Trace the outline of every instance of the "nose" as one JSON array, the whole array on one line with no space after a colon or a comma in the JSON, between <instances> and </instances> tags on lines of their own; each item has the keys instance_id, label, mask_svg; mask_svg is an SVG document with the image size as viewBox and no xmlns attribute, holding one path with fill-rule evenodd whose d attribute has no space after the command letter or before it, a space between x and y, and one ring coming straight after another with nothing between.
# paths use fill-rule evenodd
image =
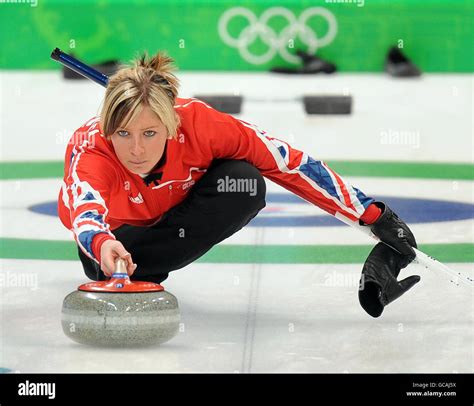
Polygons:
<instances>
[{"instance_id":1,"label":"nose","mask_svg":"<svg viewBox=\"0 0 474 406\"><path fill-rule=\"evenodd\" d=\"M139 137L132 140L131 151L130 149L131 154L135 157L140 157L144 154L145 150L141 141Z\"/></svg>"}]
</instances>

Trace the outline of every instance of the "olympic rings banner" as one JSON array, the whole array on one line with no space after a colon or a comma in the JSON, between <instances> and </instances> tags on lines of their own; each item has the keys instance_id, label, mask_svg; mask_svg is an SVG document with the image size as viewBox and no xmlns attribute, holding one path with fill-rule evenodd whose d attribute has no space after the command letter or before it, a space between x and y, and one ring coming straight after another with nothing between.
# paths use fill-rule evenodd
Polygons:
<instances>
[{"instance_id":1,"label":"olympic rings banner","mask_svg":"<svg viewBox=\"0 0 474 406\"><path fill-rule=\"evenodd\" d=\"M2 41L0 69L60 69L59 65L50 60L49 54L56 46L92 64L114 59L129 61L138 51L163 49L176 59L177 65L183 70L266 70L274 66L296 66L300 61L294 52L301 49L318 55L335 63L340 71L382 71L385 54L390 46L397 45L425 72L472 72L474 61L472 47L474 2L470 0L303 0L270 1L264 0L237 2L226 0L103 0L96 2L87 0L0 0L0 37Z\"/></svg>"},{"instance_id":2,"label":"olympic rings banner","mask_svg":"<svg viewBox=\"0 0 474 406\"><path fill-rule=\"evenodd\" d=\"M333 13L326 8L320 7L311 7L303 10L298 17L290 10L284 7L272 7L265 9L259 17L248 8L240 7L231 7L220 16L218 23L218 30L220 38L226 45L238 49L239 54L244 60L253 65L259 65L271 62L277 53L284 60L291 64L298 64L301 60L289 51L296 48L298 40L302 43L297 46L312 54L316 54L318 49L330 44L337 35L337 21ZM322 18L327 25L325 32L321 33L307 23L311 18L316 16ZM229 32L229 28L233 20L238 20L240 17L247 21L245 26L239 30L237 36L233 37ZM260 53L252 52L250 47L259 40L263 45L264 51ZM284 20L283 27L279 32L270 22L278 18Z\"/></svg>"}]
</instances>

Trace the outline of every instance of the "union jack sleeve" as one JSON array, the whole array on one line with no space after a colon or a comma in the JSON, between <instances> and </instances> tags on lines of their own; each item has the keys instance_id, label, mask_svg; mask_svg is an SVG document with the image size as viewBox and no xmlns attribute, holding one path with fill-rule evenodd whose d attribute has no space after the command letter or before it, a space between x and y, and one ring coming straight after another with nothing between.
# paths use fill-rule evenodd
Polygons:
<instances>
[{"instance_id":1,"label":"union jack sleeve","mask_svg":"<svg viewBox=\"0 0 474 406\"><path fill-rule=\"evenodd\" d=\"M217 158L224 158L243 159L257 167L264 176L304 199L333 215L342 215L354 221L359 219L374 199L365 195L363 192L349 184L323 161L314 159L306 153L291 147L287 142L269 136L254 125L215 110L207 106L206 113L211 116L210 123L206 126L211 135L210 147Z\"/></svg>"},{"instance_id":2,"label":"union jack sleeve","mask_svg":"<svg viewBox=\"0 0 474 406\"><path fill-rule=\"evenodd\" d=\"M107 222L108 209L106 203L109 198L111 188L114 182L113 169L105 162L98 166L99 160L88 153L88 149L94 146L86 139L81 143L75 144L70 154L70 164L62 186L62 196L64 205L70 209L71 230L78 245L83 252L94 261L99 262L93 251L93 240L95 236L103 233L107 235L109 239L115 239ZM93 173L90 168L94 168Z\"/></svg>"}]
</instances>

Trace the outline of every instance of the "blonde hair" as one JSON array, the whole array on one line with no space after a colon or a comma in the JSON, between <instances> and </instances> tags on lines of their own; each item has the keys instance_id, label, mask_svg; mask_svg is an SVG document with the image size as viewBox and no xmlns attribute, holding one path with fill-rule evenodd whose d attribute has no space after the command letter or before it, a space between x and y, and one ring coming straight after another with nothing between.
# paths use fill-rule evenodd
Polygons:
<instances>
[{"instance_id":1,"label":"blonde hair","mask_svg":"<svg viewBox=\"0 0 474 406\"><path fill-rule=\"evenodd\" d=\"M125 65L113 75L109 79L103 104L100 114L100 124L105 136L110 136L120 127L126 127L140 112L143 106L149 106L165 125L169 138L176 138L180 120L173 107L178 93L179 81L173 73L174 69L173 59L161 52L157 52L154 56L150 57L146 53L132 61L132 65Z\"/></svg>"}]
</instances>

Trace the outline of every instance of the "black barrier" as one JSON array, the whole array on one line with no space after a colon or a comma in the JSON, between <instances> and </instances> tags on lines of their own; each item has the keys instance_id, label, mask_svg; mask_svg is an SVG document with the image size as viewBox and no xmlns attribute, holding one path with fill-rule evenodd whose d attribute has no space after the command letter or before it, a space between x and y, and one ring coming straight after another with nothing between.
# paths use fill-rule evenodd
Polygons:
<instances>
[{"instance_id":1,"label":"black barrier","mask_svg":"<svg viewBox=\"0 0 474 406\"><path fill-rule=\"evenodd\" d=\"M345 114L351 114L352 110L352 96L348 95L306 95L299 97L283 99L273 98L258 98L246 97L239 95L211 94L199 94L194 97L205 102L215 109L222 112L230 114L240 114L243 102L247 101L251 102L264 103L294 102L301 103L305 112L309 115L322 115Z\"/></svg>"}]
</instances>

